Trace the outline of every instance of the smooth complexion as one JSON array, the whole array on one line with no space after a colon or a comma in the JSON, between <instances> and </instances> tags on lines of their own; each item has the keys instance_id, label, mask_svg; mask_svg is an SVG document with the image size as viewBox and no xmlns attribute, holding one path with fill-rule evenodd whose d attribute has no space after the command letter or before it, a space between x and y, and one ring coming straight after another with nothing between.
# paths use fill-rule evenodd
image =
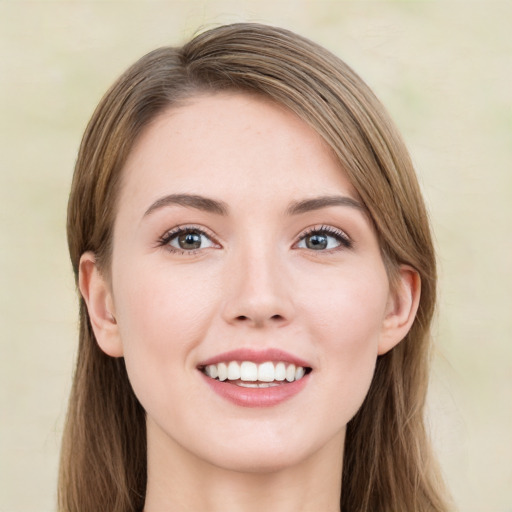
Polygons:
<instances>
[{"instance_id":1,"label":"smooth complexion","mask_svg":"<svg viewBox=\"0 0 512 512\"><path fill-rule=\"evenodd\" d=\"M148 484L145 512L168 510L339 510L342 456L346 425L361 405L369 387L378 355L387 352L405 336L414 318L420 291L419 277L410 267L402 266L397 290L391 290L372 223L347 177L321 138L290 111L258 97L233 92L198 96L161 114L143 133L135 145L124 168L115 224L111 269L99 271L92 253L82 255L80 285L100 348L113 357L124 357L132 387L147 413L148 457ZM246 391L232 383L214 381L203 372L205 364L227 359L252 362L298 360L307 364L307 375L298 383L276 382L282 388L295 385L298 389L275 401L280 391ZM219 388L232 390L231 397L219 392Z\"/></svg>"}]
</instances>

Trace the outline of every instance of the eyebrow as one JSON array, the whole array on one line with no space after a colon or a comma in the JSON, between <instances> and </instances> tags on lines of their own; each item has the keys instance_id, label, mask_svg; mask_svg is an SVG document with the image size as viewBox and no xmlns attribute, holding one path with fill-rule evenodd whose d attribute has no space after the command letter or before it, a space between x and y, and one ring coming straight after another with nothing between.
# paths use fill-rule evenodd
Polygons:
<instances>
[{"instance_id":1,"label":"eyebrow","mask_svg":"<svg viewBox=\"0 0 512 512\"><path fill-rule=\"evenodd\" d=\"M296 201L290 204L286 211L287 215L296 215L316 210L333 206L347 206L365 212L367 211L366 207L360 202L350 197L344 196L323 196L304 200Z\"/></svg>"},{"instance_id":2,"label":"eyebrow","mask_svg":"<svg viewBox=\"0 0 512 512\"><path fill-rule=\"evenodd\" d=\"M157 200L148 208L144 214L144 217L159 209L167 206L178 205L196 209L213 213L220 215L228 215L228 207L226 203L199 195L183 194L170 194Z\"/></svg>"},{"instance_id":3,"label":"eyebrow","mask_svg":"<svg viewBox=\"0 0 512 512\"><path fill-rule=\"evenodd\" d=\"M199 195L187 194L170 194L156 200L144 213L144 217L161 208L174 205L183 206L217 214L224 216L228 214L229 209L226 203ZM319 197L292 202L286 210L286 215L296 215L316 210L333 206L347 206L366 212L365 206L355 199L345 196L323 196Z\"/></svg>"}]
</instances>

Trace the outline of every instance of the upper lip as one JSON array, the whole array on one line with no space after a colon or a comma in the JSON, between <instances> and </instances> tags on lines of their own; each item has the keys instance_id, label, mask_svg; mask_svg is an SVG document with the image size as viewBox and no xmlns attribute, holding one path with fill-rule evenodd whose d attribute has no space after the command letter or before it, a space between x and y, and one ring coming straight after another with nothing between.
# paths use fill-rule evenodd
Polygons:
<instances>
[{"instance_id":1,"label":"upper lip","mask_svg":"<svg viewBox=\"0 0 512 512\"><path fill-rule=\"evenodd\" d=\"M217 364L222 362L237 361L250 361L256 363L261 363L270 361L279 362L292 363L298 366L309 368L312 367L308 362L289 353L281 349L271 348L260 350L245 348L238 349L218 354L208 359L201 362L197 367L202 367L213 364Z\"/></svg>"}]
</instances>

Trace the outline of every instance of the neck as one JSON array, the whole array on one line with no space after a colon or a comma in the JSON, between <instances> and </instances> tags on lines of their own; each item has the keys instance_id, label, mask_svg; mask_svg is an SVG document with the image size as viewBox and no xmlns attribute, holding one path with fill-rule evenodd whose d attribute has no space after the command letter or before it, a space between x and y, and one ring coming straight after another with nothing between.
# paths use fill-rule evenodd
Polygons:
<instances>
[{"instance_id":1,"label":"neck","mask_svg":"<svg viewBox=\"0 0 512 512\"><path fill-rule=\"evenodd\" d=\"M325 512L340 512L341 476L341 464L343 448L344 431L337 436L326 445L295 465L255 472L244 472L219 467L203 460L176 444L148 429L148 476L146 498L144 512L181 512L193 510L207 510L211 512L223 512L227 510L236 510L242 512L273 510L277 512L292 512L318 510Z\"/></svg>"}]
</instances>

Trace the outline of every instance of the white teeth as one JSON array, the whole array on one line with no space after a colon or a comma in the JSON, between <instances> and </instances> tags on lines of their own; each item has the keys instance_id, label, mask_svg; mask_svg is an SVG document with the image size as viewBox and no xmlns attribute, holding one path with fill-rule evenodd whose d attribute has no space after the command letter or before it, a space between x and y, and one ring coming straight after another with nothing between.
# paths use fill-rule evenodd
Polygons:
<instances>
[{"instance_id":1,"label":"white teeth","mask_svg":"<svg viewBox=\"0 0 512 512\"><path fill-rule=\"evenodd\" d=\"M258 366L253 362L245 361L241 363L240 370L241 380L247 382L254 382L258 380Z\"/></svg>"},{"instance_id":2,"label":"white teeth","mask_svg":"<svg viewBox=\"0 0 512 512\"><path fill-rule=\"evenodd\" d=\"M218 370L217 365L210 365L206 367L206 372L210 377L215 379L218 375Z\"/></svg>"},{"instance_id":3,"label":"white teeth","mask_svg":"<svg viewBox=\"0 0 512 512\"><path fill-rule=\"evenodd\" d=\"M294 364L292 364L288 366L286 370L286 380L289 382L291 382L295 380L295 376L296 368Z\"/></svg>"},{"instance_id":4,"label":"white teeth","mask_svg":"<svg viewBox=\"0 0 512 512\"><path fill-rule=\"evenodd\" d=\"M274 380L274 364L271 362L267 362L260 364L258 367L258 380L262 382L273 382Z\"/></svg>"},{"instance_id":5,"label":"white teeth","mask_svg":"<svg viewBox=\"0 0 512 512\"><path fill-rule=\"evenodd\" d=\"M240 379L241 374L240 373L240 368L239 364L235 361L231 361L228 365L227 370L227 379L230 380L236 380Z\"/></svg>"},{"instance_id":6,"label":"white teeth","mask_svg":"<svg viewBox=\"0 0 512 512\"><path fill-rule=\"evenodd\" d=\"M227 367L225 363L220 363L217 365L218 373L218 379L221 381L225 381L227 378Z\"/></svg>"},{"instance_id":7,"label":"white teeth","mask_svg":"<svg viewBox=\"0 0 512 512\"><path fill-rule=\"evenodd\" d=\"M279 362L276 366L275 368L274 377L276 381L284 381L286 377L286 367L284 363L283 362Z\"/></svg>"},{"instance_id":8,"label":"white teeth","mask_svg":"<svg viewBox=\"0 0 512 512\"><path fill-rule=\"evenodd\" d=\"M222 381L228 380L233 381L241 381L236 384L246 387L268 387L278 385L277 383L285 381L290 382L302 379L306 373L306 367L298 366L281 362L276 363L269 361L259 364L249 361L244 361L240 363L236 361L230 361L205 366L203 370L206 375L212 378Z\"/></svg>"},{"instance_id":9,"label":"white teeth","mask_svg":"<svg viewBox=\"0 0 512 512\"><path fill-rule=\"evenodd\" d=\"M278 386L280 384L278 384L274 382L269 383L265 382L260 383L250 382L245 382L241 381L236 384L241 387L252 388L265 388Z\"/></svg>"}]
</instances>

